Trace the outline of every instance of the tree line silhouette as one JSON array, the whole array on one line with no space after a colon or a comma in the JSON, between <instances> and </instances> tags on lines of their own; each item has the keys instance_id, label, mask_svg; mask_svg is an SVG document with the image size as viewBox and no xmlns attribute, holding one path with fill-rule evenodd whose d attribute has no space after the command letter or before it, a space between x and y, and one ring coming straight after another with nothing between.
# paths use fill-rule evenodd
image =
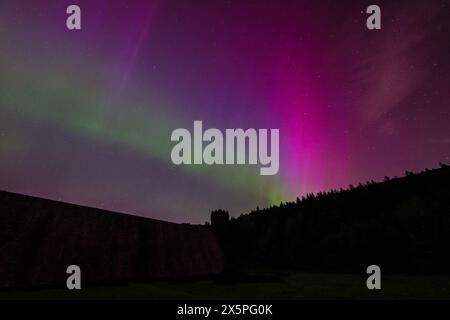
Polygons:
<instances>
[{"instance_id":1,"label":"tree line silhouette","mask_svg":"<svg viewBox=\"0 0 450 320\"><path fill-rule=\"evenodd\" d=\"M406 171L404 177L396 178L385 177L383 182L377 183L373 180L357 186L350 185L348 189L333 190L316 194L309 194L294 201L263 209L258 208L249 213L230 219L227 210L216 210L211 213L211 224L207 223L217 234L225 254L228 269L241 265L287 268L312 272L362 272L368 265L377 264L386 272L397 273L450 273L450 166L441 163L440 168L416 173Z\"/></svg>"}]
</instances>

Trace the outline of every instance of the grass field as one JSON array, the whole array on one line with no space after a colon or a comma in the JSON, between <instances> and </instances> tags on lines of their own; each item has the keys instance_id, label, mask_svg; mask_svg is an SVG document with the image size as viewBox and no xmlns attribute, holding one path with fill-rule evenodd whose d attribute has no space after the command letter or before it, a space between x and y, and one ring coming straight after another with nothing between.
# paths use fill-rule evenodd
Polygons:
<instances>
[{"instance_id":1,"label":"grass field","mask_svg":"<svg viewBox=\"0 0 450 320\"><path fill-rule=\"evenodd\" d=\"M394 275L382 277L382 290L367 290L366 285L366 276L350 274L311 274L291 272L280 272L275 274L232 280L214 279L194 280L179 282L159 281L143 283L131 283L127 285L90 287L77 291L70 291L66 289L40 289L0 291L0 299L132 299L179 299L183 300L194 299L450 299L450 276L416 276Z\"/></svg>"}]
</instances>

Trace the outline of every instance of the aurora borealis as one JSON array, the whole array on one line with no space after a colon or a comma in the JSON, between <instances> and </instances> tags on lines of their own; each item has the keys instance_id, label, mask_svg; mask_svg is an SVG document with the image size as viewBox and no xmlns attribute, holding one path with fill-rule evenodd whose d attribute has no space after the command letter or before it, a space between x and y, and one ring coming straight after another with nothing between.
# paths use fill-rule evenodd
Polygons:
<instances>
[{"instance_id":1,"label":"aurora borealis","mask_svg":"<svg viewBox=\"0 0 450 320\"><path fill-rule=\"evenodd\" d=\"M405 170L416 171L437 166L439 162L450 162L450 61L450 1L375 1L382 8L382 30L370 31L365 27L365 8L371 3L364 1L114 1L0 0L0 189L15 192L171 221L201 223L207 220L211 210L223 207L235 215L297 197L303 194L338 188L372 179L381 180L385 176L402 176ZM177 128L191 128L194 120L202 120L205 126L217 128L280 128L280 170L276 176L260 176L258 168L250 166L174 166L170 158L170 133ZM77 3L82 9L82 31L70 31L65 28L66 6Z\"/></svg>"}]
</instances>

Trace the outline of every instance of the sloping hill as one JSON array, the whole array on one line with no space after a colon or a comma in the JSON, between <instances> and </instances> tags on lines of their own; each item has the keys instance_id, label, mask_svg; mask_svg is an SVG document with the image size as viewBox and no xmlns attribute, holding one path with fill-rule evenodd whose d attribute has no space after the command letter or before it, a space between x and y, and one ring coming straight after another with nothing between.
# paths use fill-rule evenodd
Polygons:
<instances>
[{"instance_id":1,"label":"sloping hill","mask_svg":"<svg viewBox=\"0 0 450 320\"><path fill-rule=\"evenodd\" d=\"M81 266L83 283L106 283L131 280L139 280L170 277L186 277L218 273L222 271L224 262L221 250L214 233L204 227L172 223L105 211L96 209L5 192L0 192L0 288L11 287L66 284L66 267L73 264Z\"/></svg>"},{"instance_id":2,"label":"sloping hill","mask_svg":"<svg viewBox=\"0 0 450 320\"><path fill-rule=\"evenodd\" d=\"M221 210L216 211L212 227L221 239L228 260L232 263L286 267L315 272L364 272L368 265L379 264L385 272L406 273L450 273L450 167L443 165L441 169L429 170L416 174L407 172L405 177L389 179L379 183L371 182L344 190L309 195L296 201L261 210L257 210L236 219L218 218L217 215L227 215Z\"/></svg>"}]
</instances>

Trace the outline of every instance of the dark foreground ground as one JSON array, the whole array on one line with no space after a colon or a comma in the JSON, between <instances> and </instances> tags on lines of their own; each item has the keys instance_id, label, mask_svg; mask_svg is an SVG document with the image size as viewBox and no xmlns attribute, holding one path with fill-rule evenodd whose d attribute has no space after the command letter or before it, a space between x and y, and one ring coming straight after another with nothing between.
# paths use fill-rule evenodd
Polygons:
<instances>
[{"instance_id":1,"label":"dark foreground ground","mask_svg":"<svg viewBox=\"0 0 450 320\"><path fill-rule=\"evenodd\" d=\"M232 278L200 279L176 282L170 281L159 281L144 283L133 283L114 286L101 286L85 288L79 291L70 291L66 289L45 289L0 291L0 299L160 299L175 299L179 300L200 299L339 299L450 299L450 276L435 276L386 275L382 277L382 289L370 291L366 288L366 276L351 274L312 274L283 271L276 273L259 273L233 280Z\"/></svg>"}]
</instances>

